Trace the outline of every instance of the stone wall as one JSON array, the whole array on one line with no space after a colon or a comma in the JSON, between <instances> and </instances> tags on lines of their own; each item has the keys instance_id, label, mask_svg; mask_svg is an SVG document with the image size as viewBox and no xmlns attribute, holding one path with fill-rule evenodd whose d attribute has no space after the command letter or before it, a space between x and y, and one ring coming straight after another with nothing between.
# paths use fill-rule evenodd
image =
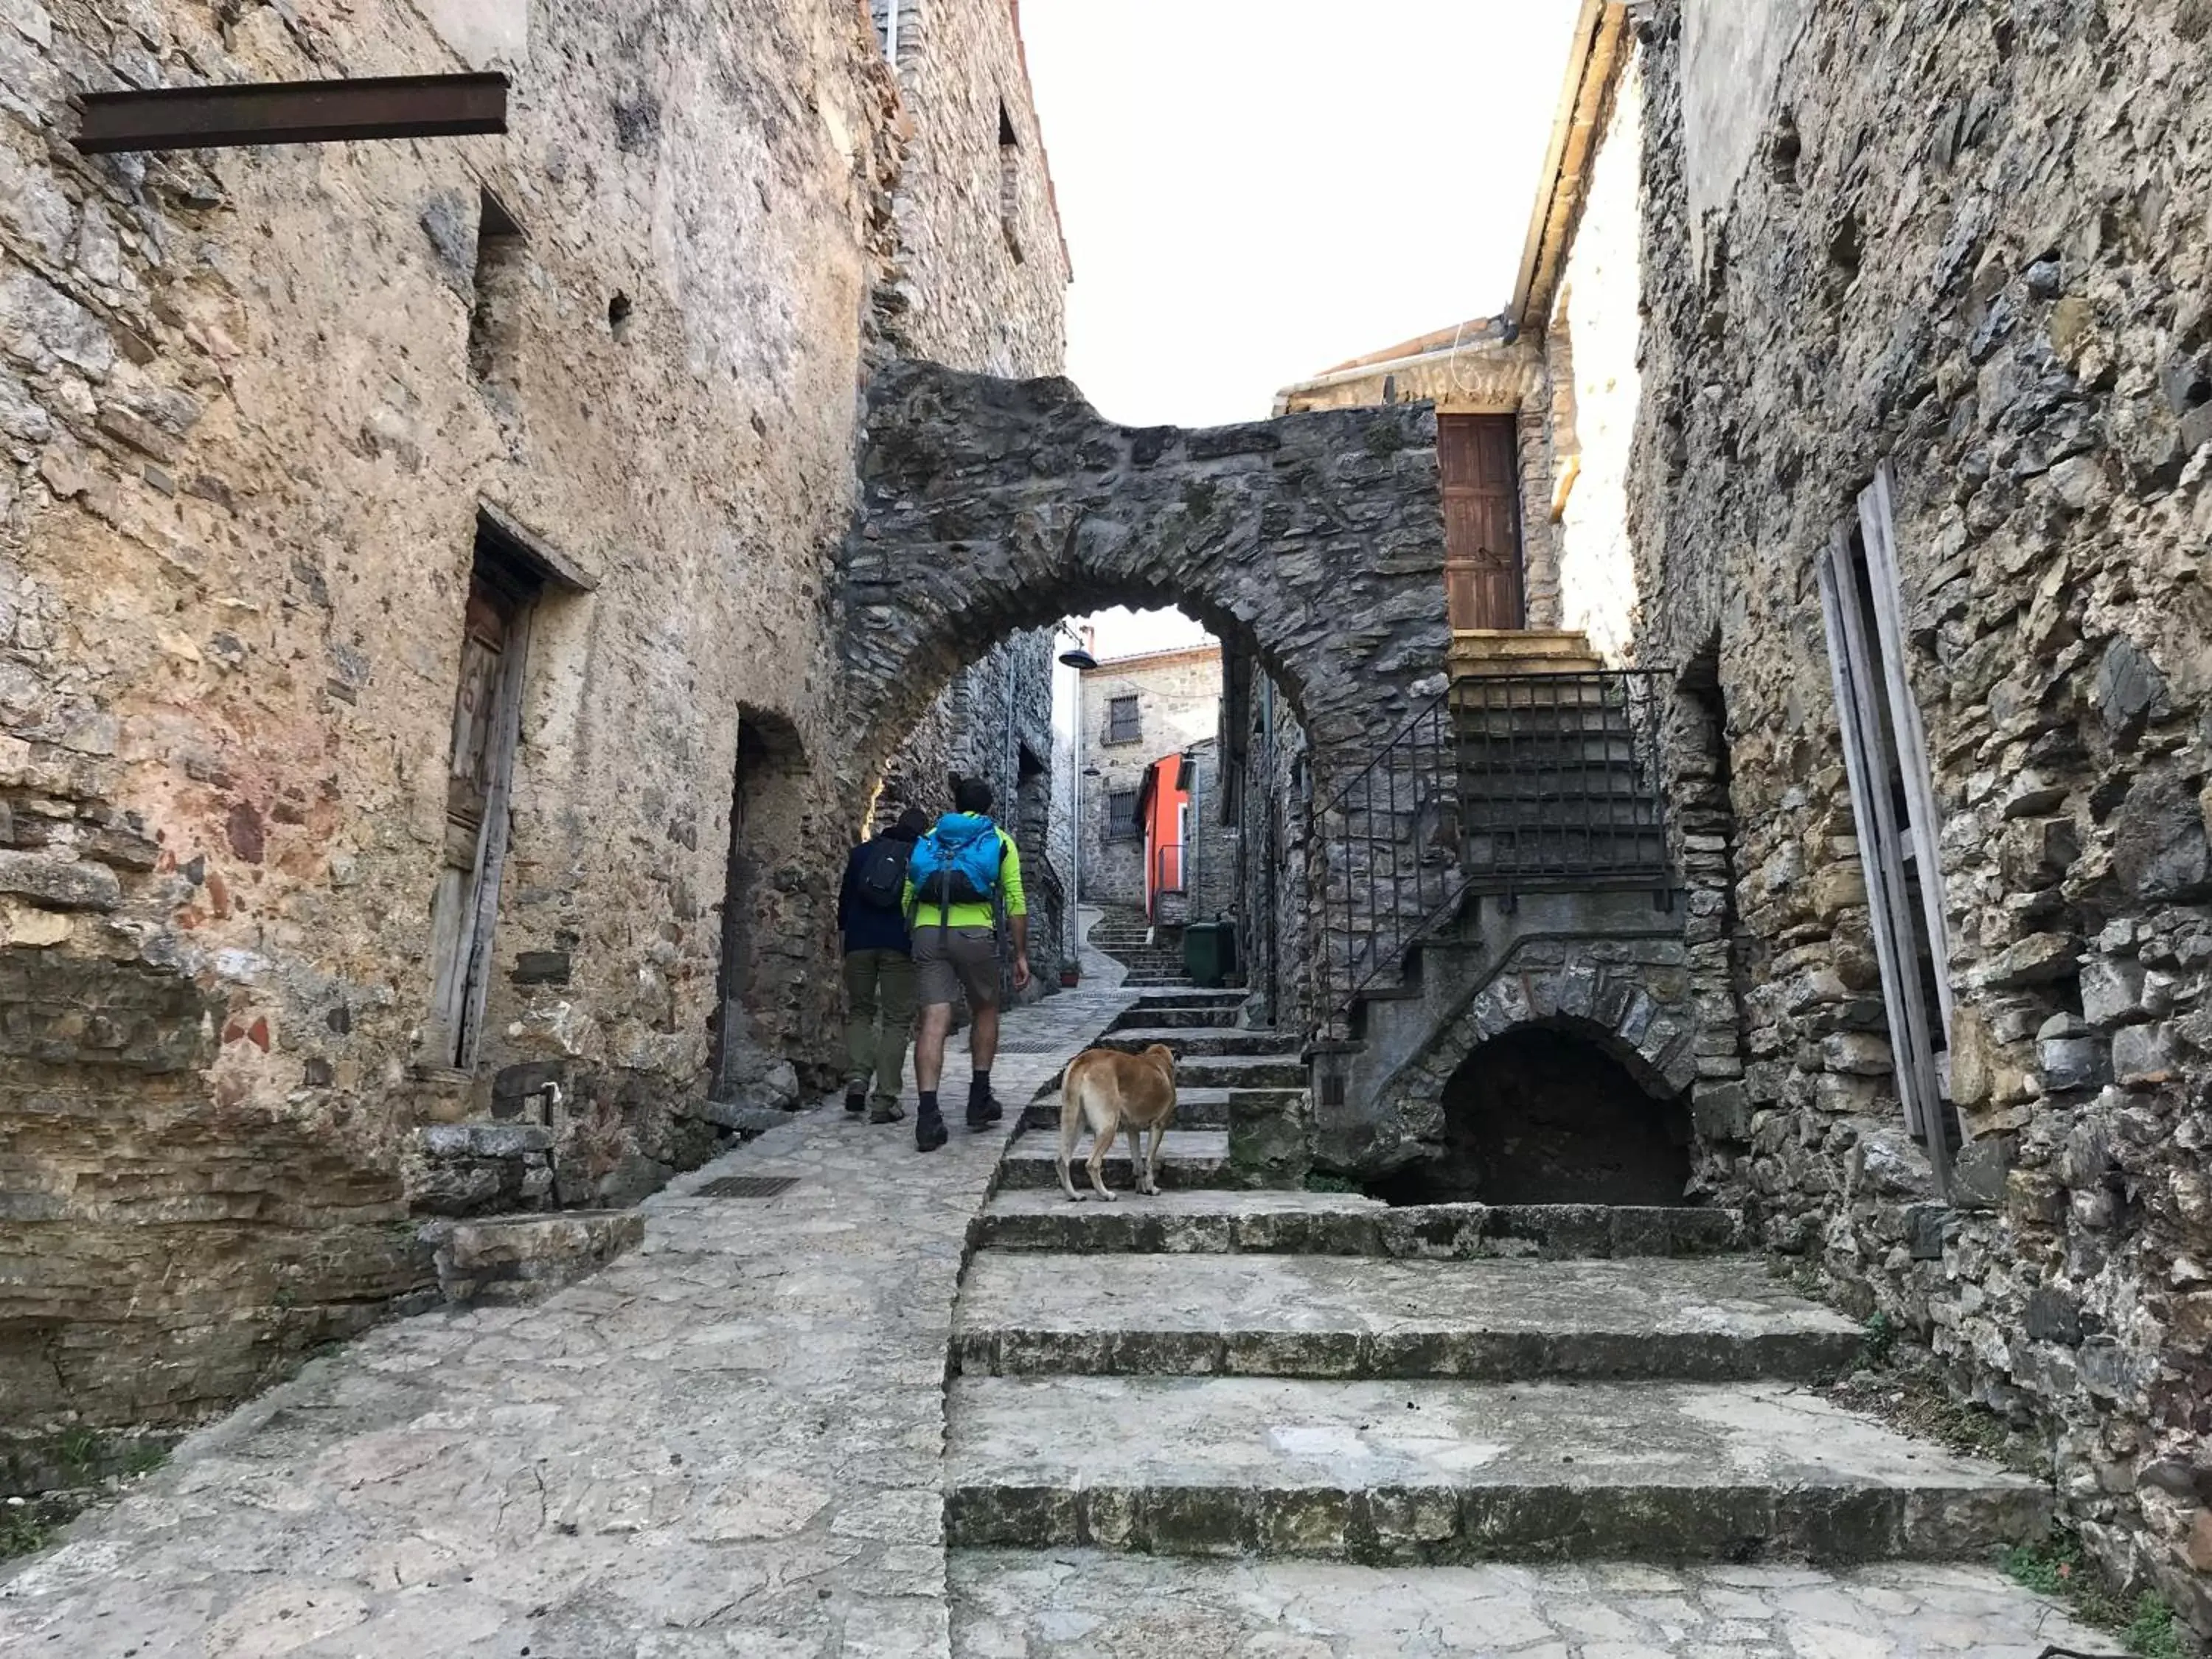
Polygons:
<instances>
[{"instance_id":1,"label":"stone wall","mask_svg":"<svg viewBox=\"0 0 2212 1659\"><path fill-rule=\"evenodd\" d=\"M1311 803L1306 742L1288 699L1253 659L1239 654L1227 663L1234 689L1226 701L1235 750L1224 763L1228 783L1236 794L1237 928L1238 957L1249 991L1243 1018L1256 1024L1303 1030L1310 1003L1310 946L1307 873Z\"/></svg>"},{"instance_id":2,"label":"stone wall","mask_svg":"<svg viewBox=\"0 0 2212 1659\"><path fill-rule=\"evenodd\" d=\"M2068 1508L2100 1556L2212 1627L2212 1192L2204 1167L2212 1137L2212 613L2202 562L2212 522L2212 57L2203 6L1928 3L1903 15L1863 8L1662 6L1645 29L1644 258L1649 320L1632 507L1646 659L1687 663L1710 647L1728 736L1752 1140L1734 1191L1759 1206L1771 1247L1810 1254L1846 1304L1896 1319L1962 1393L2047 1436ZM1954 997L1950 1081L1966 1136L1948 1206L1899 1121L1813 568L1881 460L1893 465L1905 668L1928 732Z\"/></svg>"},{"instance_id":3,"label":"stone wall","mask_svg":"<svg viewBox=\"0 0 2212 1659\"><path fill-rule=\"evenodd\" d=\"M713 1148L707 1069L721 1025L743 1075L778 1097L826 1073L836 1006L827 900L862 796L839 763L845 730L827 556L848 525L865 321L893 312L940 350L1057 353L1060 279L1051 246L1018 266L974 175L998 135L920 137L857 9L769 0L606 7L538 0L525 36L458 27L452 45L398 0L313 12L160 0L117 14L73 0L15 0L0 30L0 890L9 1170L0 1246L17 1266L0 1306L0 1419L15 1428L185 1419L245 1392L294 1351L356 1327L429 1274L407 1222L413 1179L446 1191L418 1127L495 1111L550 1115L554 1200L619 1202ZM483 1036L465 1070L428 1063L431 902L447 840L447 786L473 544L486 507L538 563ZM72 92L124 85L455 70L490 52L517 71L508 137L81 159L68 144ZM1034 135L1007 9L984 0L934 0L943 52L972 57ZM1048 201L1035 146L1015 166L1018 218ZM526 1158L499 1201L551 1202ZM739 996L723 1008L724 897L731 919ZM963 266L998 238L1000 260L970 294Z\"/></svg>"},{"instance_id":4,"label":"stone wall","mask_svg":"<svg viewBox=\"0 0 2212 1659\"><path fill-rule=\"evenodd\" d=\"M1143 838L1108 835L1110 795L1139 791L1147 767L1165 756L1180 753L1216 734L1221 692L1221 656L1218 647L1208 647L1107 659L1081 675L1080 726L1082 765L1097 769L1100 775L1083 779L1083 886L1085 902L1141 908L1146 890ZM1137 699L1138 736L1115 742L1109 714L1114 698L1133 696Z\"/></svg>"},{"instance_id":5,"label":"stone wall","mask_svg":"<svg viewBox=\"0 0 2212 1659\"><path fill-rule=\"evenodd\" d=\"M921 358L961 368L1019 377L1057 374L1064 366L1067 258L1012 6L968 0L901 0L896 60L905 126L873 297L872 356ZM950 808L945 780L951 770L972 771L989 781L1010 824L1021 775L1018 744L1051 767L1049 734L1053 653L1035 640L1018 635L1001 641L948 685L891 762L881 804L888 811L911 802L934 814ZM1050 912L1032 921L1032 963L1043 988L1057 986L1058 953L1041 954L1038 941L1062 931L1058 893L1064 877L1046 854L1042 816L1019 840L1032 874L1030 898ZM1018 706L1021 735L1012 746L999 710ZM888 0L876 0L871 11L879 43L889 23Z\"/></svg>"}]
</instances>

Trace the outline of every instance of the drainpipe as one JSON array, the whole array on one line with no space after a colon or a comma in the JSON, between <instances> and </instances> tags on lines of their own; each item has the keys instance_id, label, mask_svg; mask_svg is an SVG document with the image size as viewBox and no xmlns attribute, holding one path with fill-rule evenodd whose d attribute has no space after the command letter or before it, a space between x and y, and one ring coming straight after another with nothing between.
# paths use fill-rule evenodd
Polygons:
<instances>
[{"instance_id":1,"label":"drainpipe","mask_svg":"<svg viewBox=\"0 0 2212 1659\"><path fill-rule=\"evenodd\" d=\"M887 59L895 75L897 70L901 20L901 0L888 0L885 48Z\"/></svg>"}]
</instances>

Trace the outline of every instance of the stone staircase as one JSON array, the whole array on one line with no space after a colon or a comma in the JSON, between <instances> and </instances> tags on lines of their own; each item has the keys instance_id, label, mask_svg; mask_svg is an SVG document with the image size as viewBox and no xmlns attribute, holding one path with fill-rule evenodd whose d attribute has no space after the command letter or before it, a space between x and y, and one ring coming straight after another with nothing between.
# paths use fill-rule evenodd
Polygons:
<instances>
[{"instance_id":1,"label":"stone staircase","mask_svg":"<svg viewBox=\"0 0 2212 1659\"><path fill-rule=\"evenodd\" d=\"M1088 935L1087 944L1123 963L1129 970L1124 983L1132 988L1188 987L1192 983L1184 969L1179 927L1154 927L1138 907L1103 906L1104 914Z\"/></svg>"},{"instance_id":2,"label":"stone staircase","mask_svg":"<svg viewBox=\"0 0 2212 1659\"><path fill-rule=\"evenodd\" d=\"M945 1493L957 1654L1491 1652L1509 1585L1474 1596L1462 1628L1438 1629L1436 1600L1475 1563L1607 1563L1604 1573L1642 1572L1647 1597L1685 1571L1778 1574L1745 1583L1829 1582L1800 1564L1978 1561L2048 1528L2051 1494L2030 1479L1915 1441L1834 1405L1809 1386L1856 1364L1863 1334L1840 1315L1794 1295L1739 1249L1741 1219L1728 1211L1465 1204L1395 1209L1356 1194L1252 1186L1231 1147L1250 1092L1295 1092L1296 1057L1268 1034L1236 1030L1233 994L1144 995L1106 1041L1179 1049L1189 1115L1166 1137L1160 1197L1137 1197L1120 1149L1107 1168L1121 1201L1068 1203L1054 1184L1057 1099L1041 1101L1009 1149L956 1310ZM1264 1571L1270 1595L1303 1596L1308 1623L1285 1625L1253 1587ZM1095 1577L1130 1593L1103 1615L1085 1586ZM1704 1651L1769 1651L1723 1635ZM1537 1632L1510 1645L1565 1656ZM1204 1606L1206 1622L1186 1625L1165 1610Z\"/></svg>"}]
</instances>

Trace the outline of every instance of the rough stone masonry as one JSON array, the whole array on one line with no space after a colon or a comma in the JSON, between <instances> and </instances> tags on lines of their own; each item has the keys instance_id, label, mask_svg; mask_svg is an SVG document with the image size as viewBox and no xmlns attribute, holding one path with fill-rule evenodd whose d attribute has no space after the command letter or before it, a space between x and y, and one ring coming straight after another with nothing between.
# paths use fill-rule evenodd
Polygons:
<instances>
[{"instance_id":1,"label":"rough stone masonry","mask_svg":"<svg viewBox=\"0 0 2212 1659\"><path fill-rule=\"evenodd\" d=\"M1729 743L1734 877L1750 1139L1714 1171L1722 1191L1759 1207L1771 1248L1810 1255L1848 1306L1886 1314L1931 1351L1960 1391L2049 1437L2064 1502L2100 1556L2212 1629L2212 10L2196 2L1937 0L1891 8L1684 3L1647 15L1644 381L1632 503L1644 660L1716 665L1710 705ZM1927 729L1951 986L1950 1085L1964 1136L1948 1206L1900 1120L1813 565L1885 459L1893 469L1902 665Z\"/></svg>"},{"instance_id":2,"label":"rough stone masonry","mask_svg":"<svg viewBox=\"0 0 2212 1659\"><path fill-rule=\"evenodd\" d=\"M845 691L830 614L836 553L853 507L857 384L871 366L910 349L1002 373L1057 368L1066 270L1010 9L981 0L908 1L896 73L860 7L777 0L363 4L13 0L0 8L0 1419L27 1459L59 1429L187 1421L434 1280L413 1212L627 1203L727 1139L708 1101L719 1084L777 1102L826 1079L832 883L867 803L843 773ZM82 158L70 146L72 94L124 86L453 71L490 64L514 78L509 136ZM477 998L459 1029L431 1018L448 979ZM494 890L477 909L443 896L457 866ZM468 807L507 832L461 831Z\"/></svg>"}]
</instances>

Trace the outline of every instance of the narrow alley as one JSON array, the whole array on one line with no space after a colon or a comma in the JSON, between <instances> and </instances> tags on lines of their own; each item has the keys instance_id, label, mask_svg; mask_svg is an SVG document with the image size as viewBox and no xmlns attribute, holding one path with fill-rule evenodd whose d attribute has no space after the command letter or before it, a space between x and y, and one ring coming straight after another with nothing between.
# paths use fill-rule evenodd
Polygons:
<instances>
[{"instance_id":1,"label":"narrow alley","mask_svg":"<svg viewBox=\"0 0 2212 1659\"><path fill-rule=\"evenodd\" d=\"M1395 0L1387 7L1143 0L0 0L0 1652L82 1659L2203 1659L2212 1644L2212 0ZM1060 1187L1057 1126L1070 1066L1095 1046L1176 1059L1158 1193L1108 1146L1112 1199Z\"/></svg>"}]
</instances>

